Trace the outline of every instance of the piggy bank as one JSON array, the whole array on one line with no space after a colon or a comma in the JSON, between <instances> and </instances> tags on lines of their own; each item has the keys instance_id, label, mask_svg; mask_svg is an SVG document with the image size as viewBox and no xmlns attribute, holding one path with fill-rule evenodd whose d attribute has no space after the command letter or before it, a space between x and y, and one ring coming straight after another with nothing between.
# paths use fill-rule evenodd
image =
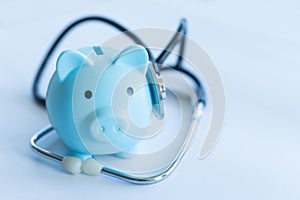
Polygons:
<instances>
[{"instance_id":1,"label":"piggy bank","mask_svg":"<svg viewBox=\"0 0 300 200\"><path fill-rule=\"evenodd\" d=\"M146 76L149 66L148 54L144 47L137 45L133 45L121 51L110 48L95 46L87 47L76 50L69 50L65 51L58 57L56 65L56 70L50 81L47 92L46 101L46 105L50 122L57 133L66 146L73 152L73 156L81 158L92 155L120 154L134 148L147 131L145 131L153 119L153 102L151 102L151 93L149 89L149 81Z\"/></svg>"}]
</instances>

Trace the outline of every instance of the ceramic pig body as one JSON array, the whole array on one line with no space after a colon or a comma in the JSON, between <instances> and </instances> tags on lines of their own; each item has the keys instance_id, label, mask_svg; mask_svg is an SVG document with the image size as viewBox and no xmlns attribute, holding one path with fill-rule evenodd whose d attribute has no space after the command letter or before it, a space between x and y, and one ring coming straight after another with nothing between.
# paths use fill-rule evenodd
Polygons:
<instances>
[{"instance_id":1,"label":"ceramic pig body","mask_svg":"<svg viewBox=\"0 0 300 200\"><path fill-rule=\"evenodd\" d=\"M149 62L146 50L142 46L134 45L125 49L121 52L113 49L96 46L83 48L75 51L65 51L58 58L56 66L56 70L50 82L47 93L46 104L50 121L52 125L62 140L74 153L92 155L114 154L126 151L134 147L140 140L136 137L132 137L132 133L129 133L130 127L145 127L151 122L151 100L146 77Z\"/></svg>"}]
</instances>

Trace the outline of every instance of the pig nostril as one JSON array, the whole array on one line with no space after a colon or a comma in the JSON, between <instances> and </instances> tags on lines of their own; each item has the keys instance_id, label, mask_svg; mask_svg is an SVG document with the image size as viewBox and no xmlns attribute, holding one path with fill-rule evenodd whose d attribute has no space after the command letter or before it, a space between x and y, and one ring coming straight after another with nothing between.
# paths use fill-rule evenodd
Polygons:
<instances>
[{"instance_id":1,"label":"pig nostril","mask_svg":"<svg viewBox=\"0 0 300 200\"><path fill-rule=\"evenodd\" d=\"M118 132L122 129L118 126L120 125L115 124L113 127L113 128L115 132Z\"/></svg>"},{"instance_id":2,"label":"pig nostril","mask_svg":"<svg viewBox=\"0 0 300 200\"><path fill-rule=\"evenodd\" d=\"M131 96L133 95L134 91L132 87L128 87L127 90L127 94Z\"/></svg>"},{"instance_id":3,"label":"pig nostril","mask_svg":"<svg viewBox=\"0 0 300 200\"><path fill-rule=\"evenodd\" d=\"M98 129L100 133L104 132L105 130L106 129L102 126L99 126Z\"/></svg>"}]
</instances>

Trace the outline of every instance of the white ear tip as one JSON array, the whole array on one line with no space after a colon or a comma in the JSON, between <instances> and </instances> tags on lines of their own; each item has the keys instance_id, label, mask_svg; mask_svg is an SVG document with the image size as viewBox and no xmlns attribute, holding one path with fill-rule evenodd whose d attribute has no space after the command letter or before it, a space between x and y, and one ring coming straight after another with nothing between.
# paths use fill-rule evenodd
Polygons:
<instances>
[{"instance_id":1,"label":"white ear tip","mask_svg":"<svg viewBox=\"0 0 300 200\"><path fill-rule=\"evenodd\" d=\"M83 164L82 166L82 170L85 174L92 175L96 176L99 175L103 167L100 163L100 162L92 158L88 158Z\"/></svg>"},{"instance_id":2,"label":"white ear tip","mask_svg":"<svg viewBox=\"0 0 300 200\"><path fill-rule=\"evenodd\" d=\"M82 160L81 159L76 157L67 156L63 158L62 165L64 168L65 169L69 172L73 174L77 174L81 173Z\"/></svg>"}]
</instances>

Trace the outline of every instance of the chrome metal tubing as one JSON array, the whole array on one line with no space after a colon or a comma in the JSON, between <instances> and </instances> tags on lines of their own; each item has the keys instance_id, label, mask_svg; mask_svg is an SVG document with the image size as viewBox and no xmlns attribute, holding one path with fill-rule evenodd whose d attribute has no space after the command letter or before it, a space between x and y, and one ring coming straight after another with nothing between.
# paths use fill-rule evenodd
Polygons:
<instances>
[{"instance_id":1,"label":"chrome metal tubing","mask_svg":"<svg viewBox=\"0 0 300 200\"><path fill-rule=\"evenodd\" d=\"M107 167L102 167L101 174L107 175L116 178L132 183L137 184L151 184L159 182L163 180L171 174L177 166L188 149L192 142L197 128L198 122L201 116L204 105L200 102L195 108L193 115L193 118L189 127L188 134L180 151L174 161L157 174L152 176L145 176L129 174ZM31 146L35 153L36 153L51 160L57 161L57 162L61 163L64 157L64 156L58 154L45 149L39 146L38 143L41 140L48 134L53 131L53 127L49 126L44 129L38 132L32 137L30 142Z\"/></svg>"},{"instance_id":2,"label":"chrome metal tubing","mask_svg":"<svg viewBox=\"0 0 300 200\"><path fill-rule=\"evenodd\" d=\"M38 142L41 140L48 134L52 131L54 130L52 126L48 125L50 126L48 126L35 134L36 135L33 135L30 141L30 145L34 152L44 157L61 163L63 159L63 156L60 155L45 149L39 146L38 147Z\"/></svg>"}]
</instances>

